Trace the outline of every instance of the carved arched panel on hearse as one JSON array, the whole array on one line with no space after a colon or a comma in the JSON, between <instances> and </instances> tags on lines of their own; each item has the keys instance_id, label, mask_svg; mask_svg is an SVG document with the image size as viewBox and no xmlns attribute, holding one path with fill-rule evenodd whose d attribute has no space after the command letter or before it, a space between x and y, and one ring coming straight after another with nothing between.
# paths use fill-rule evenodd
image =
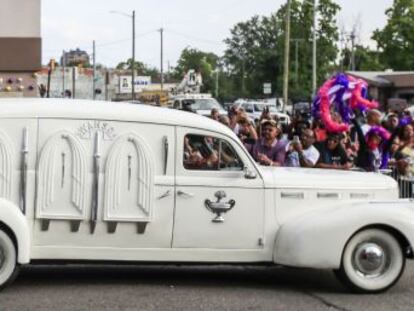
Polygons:
<instances>
[{"instance_id":1,"label":"carved arched panel on hearse","mask_svg":"<svg viewBox=\"0 0 414 311\"><path fill-rule=\"evenodd\" d=\"M14 168L13 158L15 158L13 153L13 146L7 134L0 130L0 198L4 198L10 200L11 200L12 176L13 176L12 172Z\"/></svg>"},{"instance_id":2,"label":"carved arched panel on hearse","mask_svg":"<svg viewBox=\"0 0 414 311\"><path fill-rule=\"evenodd\" d=\"M115 231L117 222L134 222L138 223L138 231L143 232L147 223L151 221L152 217L154 200L154 177L155 167L150 148L143 138L134 132L130 132L122 135L116 140L110 150L106 161L105 170L104 213L104 220L109 223L109 231Z\"/></svg>"},{"instance_id":3,"label":"carved arched panel on hearse","mask_svg":"<svg viewBox=\"0 0 414 311\"><path fill-rule=\"evenodd\" d=\"M85 218L87 206L87 173L86 152L80 141L70 131L62 130L53 134L48 138L43 147L40 154L38 166L36 213L37 218L46 219L57 219L80 220Z\"/></svg>"}]
</instances>

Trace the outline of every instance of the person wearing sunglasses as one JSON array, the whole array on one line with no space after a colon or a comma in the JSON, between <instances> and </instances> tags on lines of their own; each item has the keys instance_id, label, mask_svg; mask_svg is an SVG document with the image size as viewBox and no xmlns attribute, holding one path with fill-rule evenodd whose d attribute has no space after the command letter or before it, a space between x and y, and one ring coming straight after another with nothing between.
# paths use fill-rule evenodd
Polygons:
<instances>
[{"instance_id":1,"label":"person wearing sunglasses","mask_svg":"<svg viewBox=\"0 0 414 311\"><path fill-rule=\"evenodd\" d=\"M334 134L330 133L326 141L316 144L316 148L319 150L320 154L319 160L316 166L317 168L332 169L337 169L348 170L353 166L352 161L348 157L345 150L341 144L342 134Z\"/></svg>"}]
</instances>

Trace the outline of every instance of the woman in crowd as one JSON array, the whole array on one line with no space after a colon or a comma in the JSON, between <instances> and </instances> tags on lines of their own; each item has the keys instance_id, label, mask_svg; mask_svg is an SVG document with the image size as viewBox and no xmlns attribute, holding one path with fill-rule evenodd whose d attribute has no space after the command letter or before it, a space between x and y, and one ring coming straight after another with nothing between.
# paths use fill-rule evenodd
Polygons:
<instances>
[{"instance_id":1,"label":"woman in crowd","mask_svg":"<svg viewBox=\"0 0 414 311\"><path fill-rule=\"evenodd\" d=\"M400 128L399 134L395 141L395 146L396 150L395 155L396 165L399 173L405 175L412 176L414 172L414 133L413 124L409 123Z\"/></svg>"}]
</instances>

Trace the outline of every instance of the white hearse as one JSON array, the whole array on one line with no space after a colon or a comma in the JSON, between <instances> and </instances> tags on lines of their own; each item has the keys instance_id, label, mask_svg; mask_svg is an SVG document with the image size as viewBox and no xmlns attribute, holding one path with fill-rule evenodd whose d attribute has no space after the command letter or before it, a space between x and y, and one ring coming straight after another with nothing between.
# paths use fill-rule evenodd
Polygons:
<instances>
[{"instance_id":1,"label":"white hearse","mask_svg":"<svg viewBox=\"0 0 414 311\"><path fill-rule=\"evenodd\" d=\"M217 122L191 113L139 105L54 99L2 99L0 105L0 284L4 286L16 276L19 266L46 260L73 261L177 262L257 264L269 264L334 270L341 280L355 290L370 292L382 291L393 285L403 272L406 258L411 258L414 239L414 205L409 201L399 201L397 185L391 178L378 174L327 170L260 167L253 160L233 132Z\"/></svg>"}]
</instances>

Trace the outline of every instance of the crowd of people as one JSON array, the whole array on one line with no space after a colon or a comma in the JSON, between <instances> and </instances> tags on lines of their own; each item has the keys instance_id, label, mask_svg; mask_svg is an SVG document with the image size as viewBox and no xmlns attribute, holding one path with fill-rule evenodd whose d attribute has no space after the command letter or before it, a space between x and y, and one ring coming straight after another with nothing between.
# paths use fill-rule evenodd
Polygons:
<instances>
[{"instance_id":1,"label":"crowd of people","mask_svg":"<svg viewBox=\"0 0 414 311\"><path fill-rule=\"evenodd\" d=\"M387 170L395 172L400 176L411 177L414 173L414 123L409 111L398 112L392 111L384 113L376 109L370 110L355 117L348 131L343 133L328 133L320 119L314 119L305 114L299 114L292 116L292 121L288 126L280 124L275 116L270 114L269 110L264 110L259 120L251 120L242 108L231 107L227 115L221 115L214 108L211 112L211 118L229 127L240 139L255 160L262 165L349 170L374 171ZM334 114L333 118L341 118Z\"/></svg>"}]
</instances>

